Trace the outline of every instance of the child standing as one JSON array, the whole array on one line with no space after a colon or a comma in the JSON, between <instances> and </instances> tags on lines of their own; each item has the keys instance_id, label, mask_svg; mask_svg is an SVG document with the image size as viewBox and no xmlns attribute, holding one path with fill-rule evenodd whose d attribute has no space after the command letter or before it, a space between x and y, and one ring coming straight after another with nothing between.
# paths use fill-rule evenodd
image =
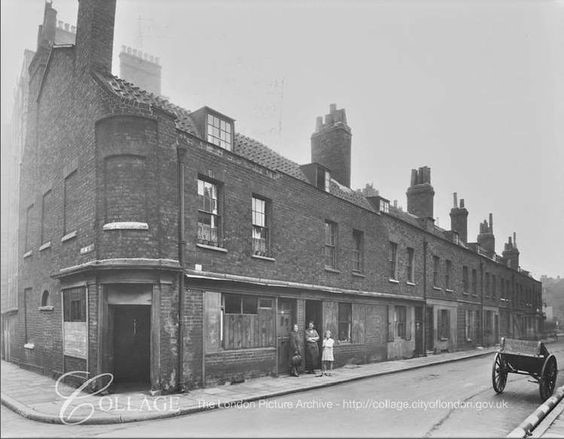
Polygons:
<instances>
[{"instance_id":1,"label":"child standing","mask_svg":"<svg viewBox=\"0 0 564 439\"><path fill-rule=\"evenodd\" d=\"M334 341L331 337L331 331L327 330L324 335L323 345L322 362L323 368L322 375L331 375L331 373L327 373L327 366L329 366L329 369L332 373L332 369L334 358L333 351Z\"/></svg>"}]
</instances>

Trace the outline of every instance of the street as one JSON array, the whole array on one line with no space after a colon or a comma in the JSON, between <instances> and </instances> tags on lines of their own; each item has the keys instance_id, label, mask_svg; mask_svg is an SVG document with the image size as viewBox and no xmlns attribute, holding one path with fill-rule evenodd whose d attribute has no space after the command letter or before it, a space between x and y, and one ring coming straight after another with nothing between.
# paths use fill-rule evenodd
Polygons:
<instances>
[{"instance_id":1,"label":"street","mask_svg":"<svg viewBox=\"0 0 564 439\"><path fill-rule=\"evenodd\" d=\"M538 385L529 382L526 376L510 375L504 394L496 395L491 386L491 370L493 355L366 379L277 398L248 403L243 407L224 408L172 419L126 424L83 426L68 426L44 424L26 420L2 406L2 436L20 437L47 436L79 437L84 436L111 437L211 437L218 436L255 437L259 436L294 437L341 437L345 436L368 437L380 436L385 437L432 437L505 436L532 412L540 403ZM556 355L560 371L564 370L564 343L548 344L549 351ZM564 385L564 377L561 372L556 386Z\"/></svg>"}]
</instances>

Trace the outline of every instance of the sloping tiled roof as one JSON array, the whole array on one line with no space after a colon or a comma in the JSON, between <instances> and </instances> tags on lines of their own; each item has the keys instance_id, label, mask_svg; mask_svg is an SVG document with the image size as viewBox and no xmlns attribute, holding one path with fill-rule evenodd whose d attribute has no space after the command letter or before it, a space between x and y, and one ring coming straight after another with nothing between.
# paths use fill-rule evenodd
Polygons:
<instances>
[{"instance_id":1,"label":"sloping tiled roof","mask_svg":"<svg viewBox=\"0 0 564 439\"><path fill-rule=\"evenodd\" d=\"M277 153L260 142L244 135L236 133L233 152L270 169L276 170L284 173L304 181L308 181L298 164L288 159Z\"/></svg>"},{"instance_id":2,"label":"sloping tiled roof","mask_svg":"<svg viewBox=\"0 0 564 439\"><path fill-rule=\"evenodd\" d=\"M166 99L142 89L127 81L116 76L106 73L96 72L95 77L112 93L125 100L139 104L157 107L170 113L176 117L176 128L196 136L201 137L197 127L192 118L190 111L173 104ZM299 164L279 154L260 142L244 135L236 133L233 152L264 167L287 174L304 182L308 181ZM331 180L330 194L369 210L373 210L370 204L363 195L347 187L340 185L336 180Z\"/></svg>"},{"instance_id":3,"label":"sloping tiled roof","mask_svg":"<svg viewBox=\"0 0 564 439\"><path fill-rule=\"evenodd\" d=\"M151 105L164 110L175 115L177 128L195 135L199 135L198 130L193 121L188 110L173 104L166 99L142 89L125 80L113 75L96 72L97 77L115 94L122 98L142 104Z\"/></svg>"}]
</instances>

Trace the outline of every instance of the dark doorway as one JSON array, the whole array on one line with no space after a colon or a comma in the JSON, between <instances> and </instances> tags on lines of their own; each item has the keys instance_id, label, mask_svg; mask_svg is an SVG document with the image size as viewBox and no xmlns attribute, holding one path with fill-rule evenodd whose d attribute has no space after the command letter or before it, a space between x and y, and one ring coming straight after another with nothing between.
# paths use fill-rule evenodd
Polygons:
<instances>
[{"instance_id":1,"label":"dark doorway","mask_svg":"<svg viewBox=\"0 0 564 439\"><path fill-rule=\"evenodd\" d=\"M431 352L434 348L434 324L433 311L433 307L427 306L426 311L426 324L424 329L426 337L426 350Z\"/></svg>"},{"instance_id":2,"label":"dark doorway","mask_svg":"<svg viewBox=\"0 0 564 439\"><path fill-rule=\"evenodd\" d=\"M320 337L318 342L320 355L318 357L319 359L317 367L321 369L321 357L323 336L322 317L322 302L314 300L306 300L305 321L305 329L309 328L309 322L313 322L314 326Z\"/></svg>"},{"instance_id":3,"label":"dark doorway","mask_svg":"<svg viewBox=\"0 0 564 439\"><path fill-rule=\"evenodd\" d=\"M284 299L280 298L278 302L278 306L277 317L278 321L277 330L278 356L278 373L289 373L290 365L289 336L294 324L297 323L295 317L296 301L293 299Z\"/></svg>"},{"instance_id":4,"label":"dark doorway","mask_svg":"<svg viewBox=\"0 0 564 439\"><path fill-rule=\"evenodd\" d=\"M421 356L424 354L423 349L423 307L415 307L415 356Z\"/></svg>"},{"instance_id":5,"label":"dark doorway","mask_svg":"<svg viewBox=\"0 0 564 439\"><path fill-rule=\"evenodd\" d=\"M110 307L113 315L113 341L114 359L113 366L114 380L115 384L126 383L150 383L150 317L151 307L146 305L120 305Z\"/></svg>"}]
</instances>

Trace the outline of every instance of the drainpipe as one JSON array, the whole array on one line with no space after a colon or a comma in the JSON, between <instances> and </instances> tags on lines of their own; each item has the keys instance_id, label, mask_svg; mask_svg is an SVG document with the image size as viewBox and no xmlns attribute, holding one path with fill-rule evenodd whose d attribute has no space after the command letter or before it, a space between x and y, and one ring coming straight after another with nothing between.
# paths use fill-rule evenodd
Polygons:
<instances>
[{"instance_id":1,"label":"drainpipe","mask_svg":"<svg viewBox=\"0 0 564 439\"><path fill-rule=\"evenodd\" d=\"M183 373L183 327L184 303L183 299L185 291L185 273L184 258L186 242L185 237L185 196L184 192L185 174L185 158L187 151L187 147L178 143L177 142L178 165L178 178L179 216L178 220L179 228L178 234L179 238L178 252L178 256L180 268L179 277L178 319L178 340L177 344L178 362L177 366L178 376L178 383L177 387L180 392L184 392Z\"/></svg>"},{"instance_id":2,"label":"drainpipe","mask_svg":"<svg viewBox=\"0 0 564 439\"><path fill-rule=\"evenodd\" d=\"M424 301L423 306L423 321L422 336L423 340L422 344L423 352L423 356L427 356L427 345L426 341L428 328L427 327L427 269L427 249L428 243L426 239L424 239L423 244L423 297Z\"/></svg>"},{"instance_id":3,"label":"drainpipe","mask_svg":"<svg viewBox=\"0 0 564 439\"><path fill-rule=\"evenodd\" d=\"M485 319L484 314L484 265L482 260L480 263L480 298L481 304L480 302L481 312L481 319L480 344L483 348L484 346L484 323Z\"/></svg>"}]
</instances>

